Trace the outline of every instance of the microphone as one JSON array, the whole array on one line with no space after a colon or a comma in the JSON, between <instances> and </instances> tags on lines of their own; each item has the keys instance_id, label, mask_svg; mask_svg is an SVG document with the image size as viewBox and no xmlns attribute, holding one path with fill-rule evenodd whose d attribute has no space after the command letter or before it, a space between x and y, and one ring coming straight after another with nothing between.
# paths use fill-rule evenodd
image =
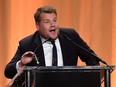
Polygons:
<instances>
[{"instance_id":1,"label":"microphone","mask_svg":"<svg viewBox=\"0 0 116 87\"><path fill-rule=\"evenodd\" d=\"M71 37L70 39L67 35L63 34L61 34L71 42L82 50L86 52L90 55L91 55L96 58L96 59L104 64L107 64L105 65L109 66L106 62L94 54L90 52L86 49L78 44L72 40L71 41Z\"/></svg>"},{"instance_id":2,"label":"microphone","mask_svg":"<svg viewBox=\"0 0 116 87\"><path fill-rule=\"evenodd\" d=\"M39 62L37 57L35 53L34 54L37 65L39 65Z\"/></svg>"},{"instance_id":3,"label":"microphone","mask_svg":"<svg viewBox=\"0 0 116 87\"><path fill-rule=\"evenodd\" d=\"M99 61L101 62L110 68L112 70L110 71L111 73L114 69L110 66L103 60L94 54L89 52L88 50L78 44L72 40L70 39L72 38L70 38L66 35L62 33L62 35L75 45L82 50L86 52L90 55L91 55Z\"/></svg>"},{"instance_id":4,"label":"microphone","mask_svg":"<svg viewBox=\"0 0 116 87\"><path fill-rule=\"evenodd\" d=\"M22 68L21 68L19 72L14 76L8 84L7 87L16 87L14 85L16 84L14 84L16 79L22 74L24 69L26 68L24 67ZM43 44L48 41L49 41L53 40L50 38L46 40L45 41L38 45L34 51L34 56L37 64L39 65L39 62L37 57L35 53L39 47ZM32 53L27 54L30 56L32 56ZM38 67L37 66L37 68L38 68Z\"/></svg>"},{"instance_id":5,"label":"microphone","mask_svg":"<svg viewBox=\"0 0 116 87\"><path fill-rule=\"evenodd\" d=\"M38 45L34 51L34 53L35 59L37 64L39 65L39 62L37 57L35 53L40 46L48 41L51 41L51 38L50 38L46 40L45 41Z\"/></svg>"}]
</instances>

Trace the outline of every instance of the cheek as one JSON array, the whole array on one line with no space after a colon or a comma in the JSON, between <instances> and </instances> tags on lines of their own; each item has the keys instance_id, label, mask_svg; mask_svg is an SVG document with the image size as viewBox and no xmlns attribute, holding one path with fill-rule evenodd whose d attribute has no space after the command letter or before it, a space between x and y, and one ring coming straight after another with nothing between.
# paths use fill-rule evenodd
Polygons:
<instances>
[{"instance_id":1,"label":"cheek","mask_svg":"<svg viewBox=\"0 0 116 87\"><path fill-rule=\"evenodd\" d=\"M42 24L39 28L39 30L42 34L49 33L50 26L45 24Z\"/></svg>"},{"instance_id":2,"label":"cheek","mask_svg":"<svg viewBox=\"0 0 116 87\"><path fill-rule=\"evenodd\" d=\"M49 34L49 28L45 26L43 28L42 26L40 30L39 30L41 34L46 35L48 32Z\"/></svg>"},{"instance_id":3,"label":"cheek","mask_svg":"<svg viewBox=\"0 0 116 87\"><path fill-rule=\"evenodd\" d=\"M43 32L47 32L45 33L49 32L50 27L48 26L44 26L43 28Z\"/></svg>"},{"instance_id":4,"label":"cheek","mask_svg":"<svg viewBox=\"0 0 116 87\"><path fill-rule=\"evenodd\" d=\"M45 30L49 29L50 25L48 24L43 24L41 27Z\"/></svg>"}]
</instances>

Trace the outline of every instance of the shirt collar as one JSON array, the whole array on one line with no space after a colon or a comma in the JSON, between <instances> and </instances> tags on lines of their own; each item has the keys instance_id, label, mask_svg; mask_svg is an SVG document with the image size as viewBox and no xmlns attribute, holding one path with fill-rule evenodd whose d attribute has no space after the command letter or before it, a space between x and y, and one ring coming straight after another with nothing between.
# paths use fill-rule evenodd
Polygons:
<instances>
[{"instance_id":1,"label":"shirt collar","mask_svg":"<svg viewBox=\"0 0 116 87\"><path fill-rule=\"evenodd\" d=\"M41 36L40 36L42 43L47 40L48 39L46 39ZM52 43L49 41L47 41L47 43ZM59 39L57 38L55 41L57 41Z\"/></svg>"}]
</instances>

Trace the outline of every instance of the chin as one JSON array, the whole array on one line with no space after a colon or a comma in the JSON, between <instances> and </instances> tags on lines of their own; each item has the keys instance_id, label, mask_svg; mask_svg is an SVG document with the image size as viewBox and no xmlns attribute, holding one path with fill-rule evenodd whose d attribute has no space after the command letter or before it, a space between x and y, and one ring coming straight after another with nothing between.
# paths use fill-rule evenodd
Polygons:
<instances>
[{"instance_id":1,"label":"chin","mask_svg":"<svg viewBox=\"0 0 116 87\"><path fill-rule=\"evenodd\" d=\"M54 37L49 37L53 40L55 40L59 37L56 36Z\"/></svg>"},{"instance_id":2,"label":"chin","mask_svg":"<svg viewBox=\"0 0 116 87\"><path fill-rule=\"evenodd\" d=\"M53 34L55 35L50 35L49 38L52 38L50 39L54 40L58 38L58 34Z\"/></svg>"},{"instance_id":3,"label":"chin","mask_svg":"<svg viewBox=\"0 0 116 87\"><path fill-rule=\"evenodd\" d=\"M54 38L52 36L51 40L56 40L57 38L58 37Z\"/></svg>"}]
</instances>

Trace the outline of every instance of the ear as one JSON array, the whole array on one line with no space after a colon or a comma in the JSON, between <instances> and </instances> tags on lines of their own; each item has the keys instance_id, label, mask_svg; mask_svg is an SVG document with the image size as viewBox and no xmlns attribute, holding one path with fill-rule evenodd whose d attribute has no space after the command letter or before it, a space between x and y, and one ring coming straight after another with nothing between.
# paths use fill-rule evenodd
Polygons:
<instances>
[{"instance_id":1,"label":"ear","mask_svg":"<svg viewBox=\"0 0 116 87\"><path fill-rule=\"evenodd\" d=\"M36 22L35 25L36 25L36 29L39 30L39 26L40 26L39 22Z\"/></svg>"}]
</instances>

